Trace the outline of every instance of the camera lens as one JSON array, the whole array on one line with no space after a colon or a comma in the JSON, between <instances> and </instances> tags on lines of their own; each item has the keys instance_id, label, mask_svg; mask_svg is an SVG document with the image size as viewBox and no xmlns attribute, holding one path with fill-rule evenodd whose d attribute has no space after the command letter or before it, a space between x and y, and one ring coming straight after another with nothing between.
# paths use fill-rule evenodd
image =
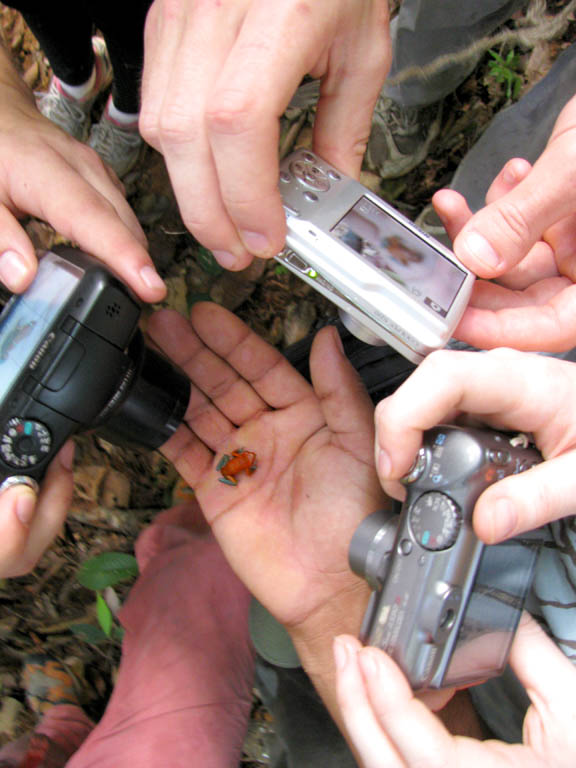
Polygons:
<instances>
[{"instance_id":1,"label":"camera lens","mask_svg":"<svg viewBox=\"0 0 576 768\"><path fill-rule=\"evenodd\" d=\"M139 331L130 344L129 352L133 365L131 375L127 376L119 386L119 391L100 416L98 433L112 442L143 446L148 449L156 449L165 443L177 429L183 418L189 401L190 383L186 376L161 355L145 345L142 335Z\"/></svg>"},{"instance_id":2,"label":"camera lens","mask_svg":"<svg viewBox=\"0 0 576 768\"><path fill-rule=\"evenodd\" d=\"M381 510L367 517L356 530L350 544L349 551L349 563L352 570L367 581L372 589L379 589L382 585L385 578L388 566L389 556L393 548L397 529L398 515L395 511L387 510Z\"/></svg>"},{"instance_id":3,"label":"camera lens","mask_svg":"<svg viewBox=\"0 0 576 768\"><path fill-rule=\"evenodd\" d=\"M362 341L372 346L385 346L387 343L384 339L377 335L349 313L342 309L339 309L339 316L344 326L355 336Z\"/></svg>"}]
</instances>

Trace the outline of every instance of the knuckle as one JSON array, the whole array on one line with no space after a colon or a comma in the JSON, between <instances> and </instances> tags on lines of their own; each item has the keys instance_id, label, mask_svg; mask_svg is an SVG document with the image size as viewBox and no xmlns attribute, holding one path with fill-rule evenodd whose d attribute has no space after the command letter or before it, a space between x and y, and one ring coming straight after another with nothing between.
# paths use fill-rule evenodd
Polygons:
<instances>
[{"instance_id":1,"label":"knuckle","mask_svg":"<svg viewBox=\"0 0 576 768\"><path fill-rule=\"evenodd\" d=\"M186 5L180 0L162 0L160 8L161 19L165 22L180 22L185 15ZM154 2L152 8L156 5Z\"/></svg>"},{"instance_id":2,"label":"knuckle","mask_svg":"<svg viewBox=\"0 0 576 768\"><path fill-rule=\"evenodd\" d=\"M526 213L515 201L509 200L505 200L495 206L494 211L498 228L503 231L508 239L515 245L521 245L530 237L531 229L528 217Z\"/></svg>"},{"instance_id":3,"label":"knuckle","mask_svg":"<svg viewBox=\"0 0 576 768\"><path fill-rule=\"evenodd\" d=\"M149 144L153 145L158 136L158 122L156 113L152 110L148 108L143 104L139 119L139 131L143 139Z\"/></svg>"},{"instance_id":4,"label":"knuckle","mask_svg":"<svg viewBox=\"0 0 576 768\"><path fill-rule=\"evenodd\" d=\"M178 100L171 100L162 110L160 114L154 121L150 118L150 126L153 135L157 135L161 141L173 145L178 145L191 142L195 142L198 138L198 134L197 121L192 111Z\"/></svg>"},{"instance_id":5,"label":"knuckle","mask_svg":"<svg viewBox=\"0 0 576 768\"><path fill-rule=\"evenodd\" d=\"M240 134L249 131L258 121L259 117L257 104L253 96L239 90L226 90L215 93L212 99L207 103L206 118L209 131L224 134Z\"/></svg>"},{"instance_id":6,"label":"knuckle","mask_svg":"<svg viewBox=\"0 0 576 768\"><path fill-rule=\"evenodd\" d=\"M453 365L460 358L455 358L453 351L442 349L430 353L421 363L416 372L421 376L426 376L431 379L435 379L439 377L445 378L447 370L453 370Z\"/></svg>"}]
</instances>

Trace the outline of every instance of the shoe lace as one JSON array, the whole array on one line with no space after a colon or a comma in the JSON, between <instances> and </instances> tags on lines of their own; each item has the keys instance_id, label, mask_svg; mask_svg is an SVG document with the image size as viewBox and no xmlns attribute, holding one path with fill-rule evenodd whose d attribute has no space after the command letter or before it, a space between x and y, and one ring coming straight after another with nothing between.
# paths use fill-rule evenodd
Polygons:
<instances>
[{"instance_id":1,"label":"shoe lace","mask_svg":"<svg viewBox=\"0 0 576 768\"><path fill-rule=\"evenodd\" d=\"M409 133L419 126L419 109L415 107L403 107L390 99L383 112L386 124L390 128L392 132L405 132Z\"/></svg>"},{"instance_id":2,"label":"shoe lace","mask_svg":"<svg viewBox=\"0 0 576 768\"><path fill-rule=\"evenodd\" d=\"M67 99L58 89L53 83L47 93L39 95L42 102L42 113L51 120L54 117L63 117L76 124L80 124L86 120L87 116L85 111L78 103L71 99Z\"/></svg>"},{"instance_id":3,"label":"shoe lace","mask_svg":"<svg viewBox=\"0 0 576 768\"><path fill-rule=\"evenodd\" d=\"M127 131L105 119L93 126L89 144L99 155L116 173L120 178L131 169L137 160L142 141L138 132Z\"/></svg>"}]
</instances>

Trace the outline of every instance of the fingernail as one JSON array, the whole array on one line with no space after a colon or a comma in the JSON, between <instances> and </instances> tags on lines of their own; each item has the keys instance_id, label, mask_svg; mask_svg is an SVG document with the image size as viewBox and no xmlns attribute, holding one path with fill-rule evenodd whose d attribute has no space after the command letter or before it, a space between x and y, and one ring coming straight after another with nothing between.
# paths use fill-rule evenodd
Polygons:
<instances>
[{"instance_id":1,"label":"fingernail","mask_svg":"<svg viewBox=\"0 0 576 768\"><path fill-rule=\"evenodd\" d=\"M165 290L165 284L154 268L148 265L140 269L140 276L144 284L149 288L156 290Z\"/></svg>"},{"instance_id":2,"label":"fingernail","mask_svg":"<svg viewBox=\"0 0 576 768\"><path fill-rule=\"evenodd\" d=\"M391 468L392 466L390 457L387 452L382 449L378 448L377 451L377 455L376 459L377 463L377 468L381 476L388 478L391 472Z\"/></svg>"},{"instance_id":3,"label":"fingernail","mask_svg":"<svg viewBox=\"0 0 576 768\"><path fill-rule=\"evenodd\" d=\"M503 171L502 177L506 184L511 186L516 184L518 177L515 171L515 167L511 164L507 164Z\"/></svg>"},{"instance_id":4,"label":"fingernail","mask_svg":"<svg viewBox=\"0 0 576 768\"><path fill-rule=\"evenodd\" d=\"M21 255L15 251L7 250L0 255L0 279L9 290L17 290L21 284L28 276L28 269L25 261Z\"/></svg>"},{"instance_id":5,"label":"fingernail","mask_svg":"<svg viewBox=\"0 0 576 768\"><path fill-rule=\"evenodd\" d=\"M269 251L269 242L267 238L260 233L249 231L241 231L240 235L247 250L254 255L267 255Z\"/></svg>"},{"instance_id":6,"label":"fingernail","mask_svg":"<svg viewBox=\"0 0 576 768\"><path fill-rule=\"evenodd\" d=\"M339 637L335 637L333 644L333 649L335 664L338 670L343 670L349 662L350 658L350 650L345 640Z\"/></svg>"},{"instance_id":7,"label":"fingernail","mask_svg":"<svg viewBox=\"0 0 576 768\"><path fill-rule=\"evenodd\" d=\"M364 674L368 677L374 677L379 674L380 668L375 655L374 649L368 648L363 648L359 653L359 663Z\"/></svg>"},{"instance_id":8,"label":"fingernail","mask_svg":"<svg viewBox=\"0 0 576 768\"><path fill-rule=\"evenodd\" d=\"M491 528L492 534L492 541L497 542L506 539L515 532L518 522L518 518L516 510L513 504L506 498L499 498L491 505L492 513L492 524Z\"/></svg>"},{"instance_id":9,"label":"fingernail","mask_svg":"<svg viewBox=\"0 0 576 768\"><path fill-rule=\"evenodd\" d=\"M345 354L342 339L338 331L334 326L332 330L332 331L335 344L343 356Z\"/></svg>"},{"instance_id":10,"label":"fingernail","mask_svg":"<svg viewBox=\"0 0 576 768\"><path fill-rule=\"evenodd\" d=\"M27 527L31 524L36 512L36 496L31 490L23 490L20 495L16 503L16 514L22 524Z\"/></svg>"},{"instance_id":11,"label":"fingernail","mask_svg":"<svg viewBox=\"0 0 576 768\"><path fill-rule=\"evenodd\" d=\"M233 254L229 252L225 251L212 251L213 255L216 260L223 268L233 270L237 262L237 257Z\"/></svg>"},{"instance_id":12,"label":"fingernail","mask_svg":"<svg viewBox=\"0 0 576 768\"><path fill-rule=\"evenodd\" d=\"M75 454L75 447L73 442L70 439L62 448L59 453L59 459L61 464L64 469L68 471L72 471L73 467L74 460Z\"/></svg>"},{"instance_id":13,"label":"fingernail","mask_svg":"<svg viewBox=\"0 0 576 768\"><path fill-rule=\"evenodd\" d=\"M473 259L485 266L492 269L498 267L501 261L499 256L485 237L474 231L470 231L463 234L462 238L459 244L461 248L468 252Z\"/></svg>"}]
</instances>

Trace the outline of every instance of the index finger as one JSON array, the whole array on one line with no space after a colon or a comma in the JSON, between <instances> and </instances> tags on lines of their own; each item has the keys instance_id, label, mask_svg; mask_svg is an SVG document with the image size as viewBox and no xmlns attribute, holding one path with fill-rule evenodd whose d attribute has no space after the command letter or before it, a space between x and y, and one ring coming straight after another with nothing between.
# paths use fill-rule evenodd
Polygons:
<instances>
[{"instance_id":1,"label":"index finger","mask_svg":"<svg viewBox=\"0 0 576 768\"><path fill-rule=\"evenodd\" d=\"M370 3L347 15L342 7L331 8L324 3L313 4L305 17L300 3L257 2L252 4L219 78L208 108L209 136L225 205L248 250L260 256L273 256L283 247L285 235L284 215L278 190L278 121L304 76L309 73L323 78L315 135L316 148L337 161L342 170L357 174L370 130L372 110L388 66L387 23L384 3Z\"/></svg>"},{"instance_id":2,"label":"index finger","mask_svg":"<svg viewBox=\"0 0 576 768\"><path fill-rule=\"evenodd\" d=\"M558 402L573 400L575 383L573 365L561 360L504 349L481 353L472 352L439 351L430 355L397 391L378 405L376 412L378 469L385 482L397 480L407 472L421 444L423 431L452 420L456 414L464 412L480 416L487 424L499 429L515 429L536 433L538 445L544 454L552 452L560 436L566 432L565 414L559 413ZM556 384L551 391L550 380ZM398 489L392 482L391 486L397 493Z\"/></svg>"},{"instance_id":3,"label":"index finger","mask_svg":"<svg viewBox=\"0 0 576 768\"><path fill-rule=\"evenodd\" d=\"M490 348L498 346L508 346L527 351L564 352L573 348L576 329L576 286L566 277L544 279L523 293L480 282L476 283L473 298L475 306L468 306L455 332L456 338L481 348Z\"/></svg>"},{"instance_id":4,"label":"index finger","mask_svg":"<svg viewBox=\"0 0 576 768\"><path fill-rule=\"evenodd\" d=\"M110 178L95 153L82 151L80 157L86 159L86 165L79 170L55 152L46 156L46 162L36 171L34 187L30 189L24 173L12 188L12 200L18 208L51 224L56 230L105 263L114 271L145 301L158 301L165 295L165 288L145 247L146 239L135 215L114 182Z\"/></svg>"},{"instance_id":5,"label":"index finger","mask_svg":"<svg viewBox=\"0 0 576 768\"><path fill-rule=\"evenodd\" d=\"M476 213L463 228L454 241L454 251L458 258L476 274L484 279L498 277L520 262L533 246L552 225L573 213L576 207L576 199L568 190L573 189L576 159L570 130L565 136L559 136L542 154L526 177L512 190Z\"/></svg>"}]
</instances>

